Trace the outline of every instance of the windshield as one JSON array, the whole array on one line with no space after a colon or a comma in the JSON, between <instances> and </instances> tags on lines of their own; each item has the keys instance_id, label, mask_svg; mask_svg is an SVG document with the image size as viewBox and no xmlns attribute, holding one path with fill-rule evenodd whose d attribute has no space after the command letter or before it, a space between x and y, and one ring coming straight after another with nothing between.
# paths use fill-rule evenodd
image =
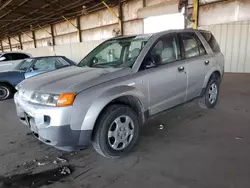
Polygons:
<instances>
[{"instance_id":1,"label":"windshield","mask_svg":"<svg viewBox=\"0 0 250 188\"><path fill-rule=\"evenodd\" d=\"M117 39L113 39L106 41L100 45L88 54L78 65L79 67L86 66L98 68L114 67L115 68L128 67L132 67L140 53L143 48L148 41L151 36L149 35L140 35L142 36L129 37Z\"/></svg>"},{"instance_id":2,"label":"windshield","mask_svg":"<svg viewBox=\"0 0 250 188\"><path fill-rule=\"evenodd\" d=\"M26 71L29 67L30 69L30 67L32 64L34 60L35 59L27 59L25 60L24 60L17 65L17 66L13 69L21 71Z\"/></svg>"}]
</instances>

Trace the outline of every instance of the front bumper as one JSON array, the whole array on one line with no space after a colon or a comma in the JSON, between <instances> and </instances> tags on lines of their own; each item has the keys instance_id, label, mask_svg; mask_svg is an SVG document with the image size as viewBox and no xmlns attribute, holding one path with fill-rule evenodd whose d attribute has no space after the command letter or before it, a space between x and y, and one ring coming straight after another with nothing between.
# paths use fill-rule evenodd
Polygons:
<instances>
[{"instance_id":1,"label":"front bumper","mask_svg":"<svg viewBox=\"0 0 250 188\"><path fill-rule=\"evenodd\" d=\"M90 143L92 131L90 130L72 130L70 125L71 123L71 115L72 107L50 107L38 105L31 104L26 101L18 96L18 94L15 94L14 101L15 101L17 114L21 122L30 128L35 137L41 141L47 144L55 147L62 150L71 151L83 148Z\"/></svg>"}]
</instances>

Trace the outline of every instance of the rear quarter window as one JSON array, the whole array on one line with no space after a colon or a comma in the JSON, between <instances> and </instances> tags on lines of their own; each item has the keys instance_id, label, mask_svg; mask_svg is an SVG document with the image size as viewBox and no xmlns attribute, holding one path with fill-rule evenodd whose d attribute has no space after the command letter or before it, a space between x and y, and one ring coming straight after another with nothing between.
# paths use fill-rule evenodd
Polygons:
<instances>
[{"instance_id":1,"label":"rear quarter window","mask_svg":"<svg viewBox=\"0 0 250 188\"><path fill-rule=\"evenodd\" d=\"M201 34L210 46L214 53L215 52L221 52L220 49L219 45L216 40L212 33L208 32L200 32Z\"/></svg>"}]
</instances>

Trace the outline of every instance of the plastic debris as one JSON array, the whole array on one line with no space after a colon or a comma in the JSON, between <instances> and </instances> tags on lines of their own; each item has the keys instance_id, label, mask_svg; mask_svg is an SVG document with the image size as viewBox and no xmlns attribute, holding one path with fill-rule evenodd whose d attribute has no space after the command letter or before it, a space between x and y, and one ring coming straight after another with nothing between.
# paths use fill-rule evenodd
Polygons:
<instances>
[{"instance_id":1,"label":"plastic debris","mask_svg":"<svg viewBox=\"0 0 250 188\"><path fill-rule=\"evenodd\" d=\"M71 174L71 170L67 167L63 167L61 171L61 174L66 175Z\"/></svg>"},{"instance_id":2,"label":"plastic debris","mask_svg":"<svg viewBox=\"0 0 250 188\"><path fill-rule=\"evenodd\" d=\"M43 166L47 164L45 163L38 162L38 166Z\"/></svg>"},{"instance_id":3,"label":"plastic debris","mask_svg":"<svg viewBox=\"0 0 250 188\"><path fill-rule=\"evenodd\" d=\"M160 124L162 125L158 125L160 126L158 127L160 130L164 129L164 125Z\"/></svg>"},{"instance_id":4,"label":"plastic debris","mask_svg":"<svg viewBox=\"0 0 250 188\"><path fill-rule=\"evenodd\" d=\"M54 164L58 164L58 163L55 159L53 162Z\"/></svg>"},{"instance_id":5,"label":"plastic debris","mask_svg":"<svg viewBox=\"0 0 250 188\"><path fill-rule=\"evenodd\" d=\"M242 137L236 137L236 140L242 140L244 138Z\"/></svg>"},{"instance_id":6,"label":"plastic debris","mask_svg":"<svg viewBox=\"0 0 250 188\"><path fill-rule=\"evenodd\" d=\"M67 161L68 160L58 157L57 156L57 160L58 160L63 163L66 163Z\"/></svg>"}]
</instances>

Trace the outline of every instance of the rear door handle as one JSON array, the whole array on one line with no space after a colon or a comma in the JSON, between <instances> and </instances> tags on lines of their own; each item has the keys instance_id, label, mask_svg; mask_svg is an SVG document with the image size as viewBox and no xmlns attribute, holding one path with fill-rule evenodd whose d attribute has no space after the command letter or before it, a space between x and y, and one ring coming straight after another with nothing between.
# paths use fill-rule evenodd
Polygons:
<instances>
[{"instance_id":1,"label":"rear door handle","mask_svg":"<svg viewBox=\"0 0 250 188\"><path fill-rule=\"evenodd\" d=\"M180 67L178 67L178 71L180 72L184 71L185 68L182 66Z\"/></svg>"},{"instance_id":2,"label":"rear door handle","mask_svg":"<svg viewBox=\"0 0 250 188\"><path fill-rule=\"evenodd\" d=\"M206 66L207 65L209 64L209 60L207 60L204 62Z\"/></svg>"}]
</instances>

